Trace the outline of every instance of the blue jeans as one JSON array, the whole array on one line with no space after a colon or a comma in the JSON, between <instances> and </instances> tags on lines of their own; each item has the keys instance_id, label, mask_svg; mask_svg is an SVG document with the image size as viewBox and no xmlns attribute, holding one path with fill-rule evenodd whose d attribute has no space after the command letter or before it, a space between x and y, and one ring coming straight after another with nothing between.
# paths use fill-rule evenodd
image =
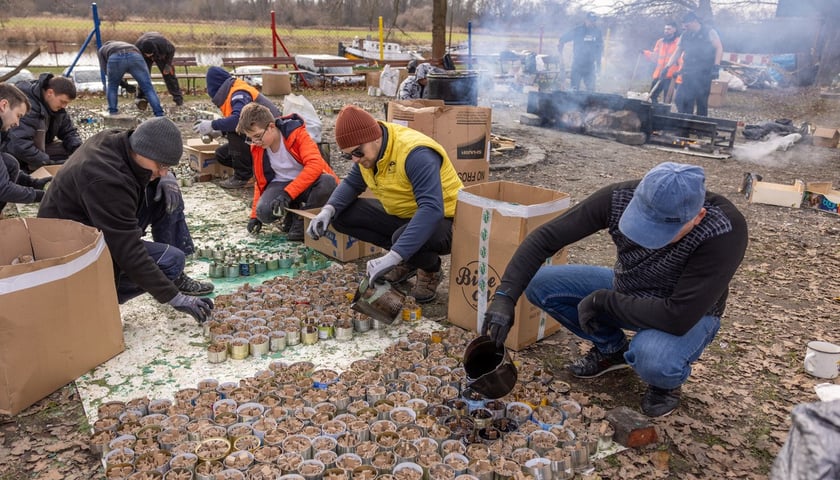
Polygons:
<instances>
[{"instance_id":1,"label":"blue jeans","mask_svg":"<svg viewBox=\"0 0 840 480\"><path fill-rule=\"evenodd\" d=\"M185 265L185 256L184 252L177 248L163 243L142 241L149 255L155 262L164 274L171 280L175 280L183 272ZM131 299L146 292L139 286L133 282L125 272L121 271L117 277L117 282L116 287L118 299L118 303L122 304Z\"/></svg>"},{"instance_id":2,"label":"blue jeans","mask_svg":"<svg viewBox=\"0 0 840 480\"><path fill-rule=\"evenodd\" d=\"M713 340L720 326L720 318L715 316L703 316L691 330L682 336L677 336L652 328L642 328L628 324L606 314L602 315L600 326L593 336L582 331L579 324L577 306L582 299L595 290L613 288L614 271L605 267L578 265L543 266L532 279L524 293L531 303L545 311L578 337L591 341L600 352L607 354L618 352L628 342L624 330L631 330L636 332L624 357L627 362L645 383L664 389L674 389L683 384L691 374L691 364L699 358L703 351Z\"/></svg>"},{"instance_id":3,"label":"blue jeans","mask_svg":"<svg viewBox=\"0 0 840 480\"><path fill-rule=\"evenodd\" d=\"M107 60L107 89L106 96L108 104L109 114L118 114L118 92L119 84L126 72L133 77L150 105L155 116L165 116L159 98L152 84L151 77L142 54L130 51L112 54Z\"/></svg>"}]
</instances>

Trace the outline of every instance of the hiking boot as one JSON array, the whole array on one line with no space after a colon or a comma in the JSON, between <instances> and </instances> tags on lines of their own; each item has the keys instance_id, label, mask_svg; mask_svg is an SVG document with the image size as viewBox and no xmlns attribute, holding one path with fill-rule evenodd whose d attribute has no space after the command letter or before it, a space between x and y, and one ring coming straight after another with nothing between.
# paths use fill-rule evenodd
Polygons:
<instances>
[{"instance_id":1,"label":"hiking boot","mask_svg":"<svg viewBox=\"0 0 840 480\"><path fill-rule=\"evenodd\" d=\"M440 283L442 278L442 273L440 270L436 272L428 272L421 269L417 269L416 274L417 276L415 285L411 290L409 295L414 297L418 303L428 303L434 301L436 297L436 290Z\"/></svg>"},{"instance_id":2,"label":"hiking boot","mask_svg":"<svg viewBox=\"0 0 840 480\"><path fill-rule=\"evenodd\" d=\"M294 215L291 224L290 228L287 234L287 240L292 241L299 242L304 241L304 226L303 218L297 215Z\"/></svg>"},{"instance_id":3,"label":"hiking boot","mask_svg":"<svg viewBox=\"0 0 840 480\"><path fill-rule=\"evenodd\" d=\"M641 401L641 409L644 414L649 417L659 417L666 416L673 412L680 404L681 386L671 390L663 389L649 385L646 390Z\"/></svg>"},{"instance_id":4,"label":"hiking boot","mask_svg":"<svg viewBox=\"0 0 840 480\"><path fill-rule=\"evenodd\" d=\"M178 287L179 291L185 295L196 296L208 295L214 291L214 285L210 282L201 282L191 278L182 272L179 277L172 282Z\"/></svg>"},{"instance_id":5,"label":"hiking boot","mask_svg":"<svg viewBox=\"0 0 840 480\"><path fill-rule=\"evenodd\" d=\"M146 110L148 106L148 102L146 99L142 98L139 98L135 99L135 105L140 111L144 111Z\"/></svg>"},{"instance_id":6,"label":"hiking boot","mask_svg":"<svg viewBox=\"0 0 840 480\"><path fill-rule=\"evenodd\" d=\"M219 186L226 189L236 189L245 187L248 183L248 179L240 179L234 176L232 176L227 179L219 183Z\"/></svg>"},{"instance_id":7,"label":"hiking boot","mask_svg":"<svg viewBox=\"0 0 840 480\"><path fill-rule=\"evenodd\" d=\"M398 284L404 282L417 275L417 268L409 265L405 262L401 262L382 277L391 284Z\"/></svg>"},{"instance_id":8,"label":"hiking boot","mask_svg":"<svg viewBox=\"0 0 840 480\"><path fill-rule=\"evenodd\" d=\"M608 355L601 353L598 349L594 347L585 355L579 358L566 367L575 377L582 378L594 378L602 375L608 372L629 367L624 358L624 354L628 349L627 343L623 348L616 352Z\"/></svg>"}]
</instances>

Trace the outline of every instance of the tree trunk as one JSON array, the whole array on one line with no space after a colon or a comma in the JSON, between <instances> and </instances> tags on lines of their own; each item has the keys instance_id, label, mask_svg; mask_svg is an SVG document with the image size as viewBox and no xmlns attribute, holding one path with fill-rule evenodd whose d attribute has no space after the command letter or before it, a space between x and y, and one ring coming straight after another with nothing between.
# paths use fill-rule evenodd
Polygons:
<instances>
[{"instance_id":1,"label":"tree trunk","mask_svg":"<svg viewBox=\"0 0 840 480\"><path fill-rule=\"evenodd\" d=\"M433 60L439 63L445 53L446 39L446 27L447 5L447 0L433 0L432 53Z\"/></svg>"}]
</instances>

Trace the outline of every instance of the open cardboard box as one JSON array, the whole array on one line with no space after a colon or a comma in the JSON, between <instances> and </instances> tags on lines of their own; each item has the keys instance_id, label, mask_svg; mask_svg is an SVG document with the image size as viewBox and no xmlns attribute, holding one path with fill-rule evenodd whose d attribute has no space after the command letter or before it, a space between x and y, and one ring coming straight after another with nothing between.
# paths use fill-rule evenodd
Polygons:
<instances>
[{"instance_id":1,"label":"open cardboard box","mask_svg":"<svg viewBox=\"0 0 840 480\"><path fill-rule=\"evenodd\" d=\"M838 215L840 215L840 190L834 190L831 182L807 182L805 194L802 204L803 206Z\"/></svg>"},{"instance_id":2,"label":"open cardboard box","mask_svg":"<svg viewBox=\"0 0 840 480\"><path fill-rule=\"evenodd\" d=\"M805 194L805 183L801 180L796 179L792 185L779 184L761 181L761 176L754 173L746 173L739 191L745 195L749 203L759 203L794 208L799 208Z\"/></svg>"},{"instance_id":3,"label":"open cardboard box","mask_svg":"<svg viewBox=\"0 0 840 480\"><path fill-rule=\"evenodd\" d=\"M0 413L14 415L124 350L123 333L116 293L112 261L102 233L97 229L69 220L33 218L0 219Z\"/></svg>"},{"instance_id":4,"label":"open cardboard box","mask_svg":"<svg viewBox=\"0 0 840 480\"><path fill-rule=\"evenodd\" d=\"M459 192L453 230L448 311L449 322L469 330L480 332L486 309L508 263L525 237L541 225L565 211L570 205L570 198L568 194L548 189L510 182L496 181L466 187ZM531 304L523 295L517 302L514 325L507 338L506 345L510 349L519 350L559 330L560 325L547 314ZM566 264L566 252L564 248L547 261L551 264Z\"/></svg>"},{"instance_id":5,"label":"open cardboard box","mask_svg":"<svg viewBox=\"0 0 840 480\"><path fill-rule=\"evenodd\" d=\"M407 100L388 102L387 121L410 127L436 140L446 151L464 185L470 185L487 181L489 176L490 141L492 109L485 107L461 106L445 105L443 100Z\"/></svg>"},{"instance_id":6,"label":"open cardboard box","mask_svg":"<svg viewBox=\"0 0 840 480\"><path fill-rule=\"evenodd\" d=\"M305 235L304 245L340 261L345 262L352 261L363 257L377 254L381 252L381 248L366 242L361 241L348 235L336 232L331 225L326 234L322 236L317 240L313 240L309 235ZM320 208L308 210L290 209L286 211L300 215L304 220L304 229L307 230L312 219L320 212Z\"/></svg>"},{"instance_id":7,"label":"open cardboard box","mask_svg":"<svg viewBox=\"0 0 840 480\"><path fill-rule=\"evenodd\" d=\"M221 145L215 140L209 143L205 143L199 138L187 139L187 143L184 146L184 150L188 157L188 162L191 169L197 173L199 182L210 181L215 178L226 178L233 175L233 169L220 164L215 160L215 150Z\"/></svg>"},{"instance_id":8,"label":"open cardboard box","mask_svg":"<svg viewBox=\"0 0 840 480\"><path fill-rule=\"evenodd\" d=\"M41 167L40 167L30 174L30 177L37 179L55 176L57 172L61 169L62 165L46 165Z\"/></svg>"}]
</instances>

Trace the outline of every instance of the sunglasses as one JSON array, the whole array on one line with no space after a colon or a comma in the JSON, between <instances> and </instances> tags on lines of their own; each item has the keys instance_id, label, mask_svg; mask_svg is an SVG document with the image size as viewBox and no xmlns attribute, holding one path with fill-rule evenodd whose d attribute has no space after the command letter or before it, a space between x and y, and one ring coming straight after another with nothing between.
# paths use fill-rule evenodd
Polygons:
<instances>
[{"instance_id":1,"label":"sunglasses","mask_svg":"<svg viewBox=\"0 0 840 480\"><path fill-rule=\"evenodd\" d=\"M349 153L342 153L341 156L342 159L347 161L352 160L353 157L357 158L361 158L365 155L361 148L364 144L359 146L355 149Z\"/></svg>"},{"instance_id":2,"label":"sunglasses","mask_svg":"<svg viewBox=\"0 0 840 480\"><path fill-rule=\"evenodd\" d=\"M263 138L271 124L269 124L271 123L267 124L265 128L259 135L255 135L251 137L246 137L245 142L246 144L251 145L255 144L256 143L261 143Z\"/></svg>"}]
</instances>

